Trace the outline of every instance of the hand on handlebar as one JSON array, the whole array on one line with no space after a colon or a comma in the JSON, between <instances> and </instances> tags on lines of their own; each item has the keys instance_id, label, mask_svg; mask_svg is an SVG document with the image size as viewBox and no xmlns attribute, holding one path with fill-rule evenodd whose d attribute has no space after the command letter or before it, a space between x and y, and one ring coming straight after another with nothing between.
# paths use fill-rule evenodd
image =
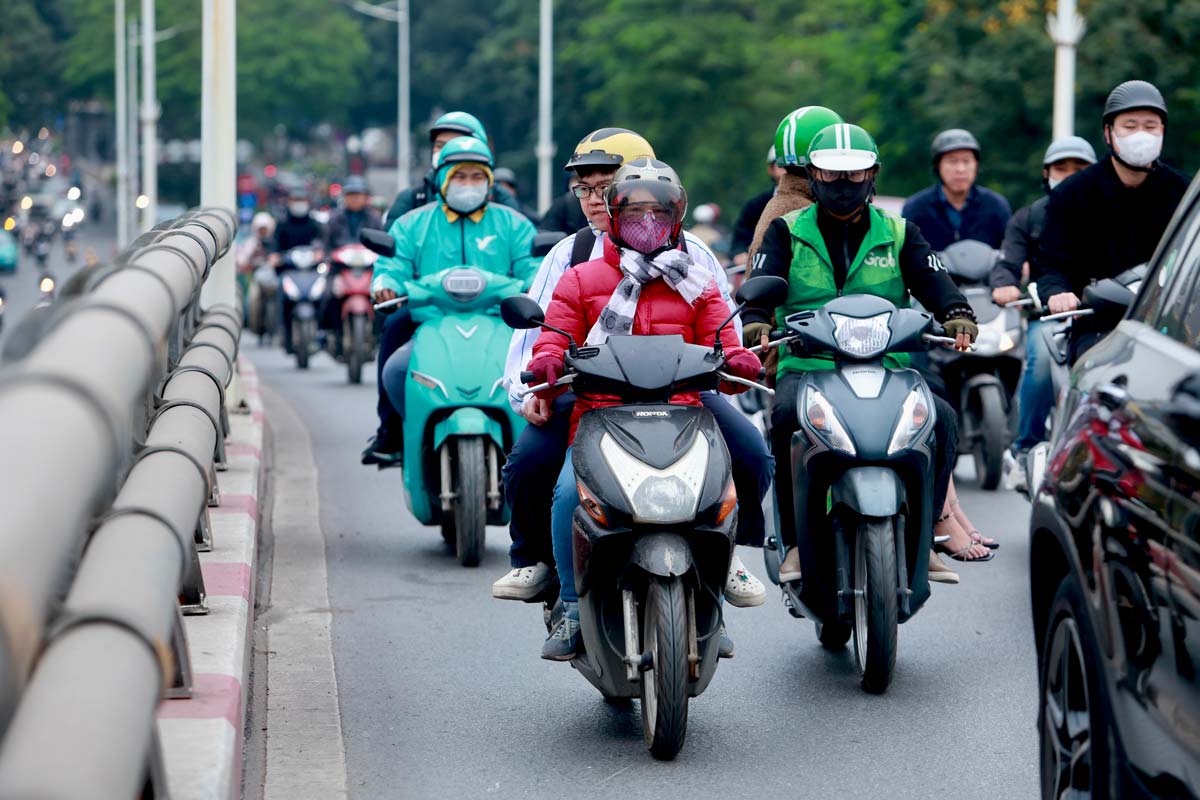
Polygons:
<instances>
[{"instance_id":1,"label":"hand on handlebar","mask_svg":"<svg viewBox=\"0 0 1200 800\"><path fill-rule=\"evenodd\" d=\"M997 305L1003 306L1021 299L1021 292L1018 286L1002 286L992 289L992 301Z\"/></svg>"},{"instance_id":2,"label":"hand on handlebar","mask_svg":"<svg viewBox=\"0 0 1200 800\"><path fill-rule=\"evenodd\" d=\"M757 381L762 368L761 362L757 356L747 350L740 350L728 357L725 363L724 370L731 375L749 381ZM720 386L721 391L728 394L736 394L746 391L749 387L743 385L725 381Z\"/></svg>"},{"instance_id":3,"label":"hand on handlebar","mask_svg":"<svg viewBox=\"0 0 1200 800\"><path fill-rule=\"evenodd\" d=\"M386 302L394 299L397 297L397 293L393 290L388 288L380 288L375 291L373 297L375 304Z\"/></svg>"},{"instance_id":4,"label":"hand on handlebar","mask_svg":"<svg viewBox=\"0 0 1200 800\"><path fill-rule=\"evenodd\" d=\"M1050 296L1048 303L1048 307L1051 314L1055 314L1072 311L1076 310L1079 306L1079 299L1074 293L1068 292L1064 292Z\"/></svg>"},{"instance_id":5,"label":"hand on handlebar","mask_svg":"<svg viewBox=\"0 0 1200 800\"><path fill-rule=\"evenodd\" d=\"M965 317L955 317L946 321L943 325L947 335L955 339L954 349L960 352L969 351L971 343L978 337L978 325L970 319Z\"/></svg>"}]
</instances>

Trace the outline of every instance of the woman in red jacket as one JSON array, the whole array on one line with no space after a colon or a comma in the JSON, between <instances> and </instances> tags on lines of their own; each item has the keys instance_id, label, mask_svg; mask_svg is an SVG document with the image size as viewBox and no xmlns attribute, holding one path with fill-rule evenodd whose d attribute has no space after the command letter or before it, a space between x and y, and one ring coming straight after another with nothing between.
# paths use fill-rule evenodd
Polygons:
<instances>
[{"instance_id":1,"label":"woman in red jacket","mask_svg":"<svg viewBox=\"0 0 1200 800\"><path fill-rule=\"evenodd\" d=\"M686 194L674 170L663 162L648 158L634 160L619 170L605 196L610 218L609 238L605 241L603 257L569 269L558 283L546 315L546 323L570 334L578 342L600 344L612 335L681 335L686 342L712 346L717 329L730 312L708 272L694 267L688 254L678 246L687 203ZM579 499L569 450L554 493L551 524L564 615L543 646L542 658L559 661L571 660L577 652L579 641L578 604L571 549L571 518ZM544 329L536 343L528 369L535 376L532 385L555 381L563 373L563 358L569 342L563 335ZM762 367L757 357L740 345L731 325L721 331L728 373L754 380ZM578 398L573 408L569 442L573 440L579 418L591 408L621 403L619 399ZM700 405L699 395L694 392L673 396L673 403ZM728 386L724 390L734 393L744 387Z\"/></svg>"}]
</instances>

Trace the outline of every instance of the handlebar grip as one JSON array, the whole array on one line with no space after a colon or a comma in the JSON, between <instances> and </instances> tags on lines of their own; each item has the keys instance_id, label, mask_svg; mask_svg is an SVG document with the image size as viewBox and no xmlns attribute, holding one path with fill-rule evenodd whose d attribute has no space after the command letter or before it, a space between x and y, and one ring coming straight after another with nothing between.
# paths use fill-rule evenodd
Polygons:
<instances>
[{"instance_id":1,"label":"handlebar grip","mask_svg":"<svg viewBox=\"0 0 1200 800\"><path fill-rule=\"evenodd\" d=\"M522 383L529 384L536 379L536 375L531 371L522 371L519 376Z\"/></svg>"}]
</instances>

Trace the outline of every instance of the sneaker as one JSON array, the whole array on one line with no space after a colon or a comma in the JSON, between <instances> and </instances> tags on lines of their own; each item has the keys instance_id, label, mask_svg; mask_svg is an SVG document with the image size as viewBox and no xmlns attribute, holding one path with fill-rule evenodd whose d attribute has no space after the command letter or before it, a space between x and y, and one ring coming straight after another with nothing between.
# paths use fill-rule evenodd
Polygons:
<instances>
[{"instance_id":1,"label":"sneaker","mask_svg":"<svg viewBox=\"0 0 1200 800\"><path fill-rule=\"evenodd\" d=\"M541 658L553 661L569 661L578 656L580 645L578 602L564 602L562 616L542 647Z\"/></svg>"},{"instance_id":2,"label":"sneaker","mask_svg":"<svg viewBox=\"0 0 1200 800\"><path fill-rule=\"evenodd\" d=\"M362 465L379 465L380 469L392 466L400 466L403 461L403 442L401 437L391 437L377 432L371 439L362 453L361 461Z\"/></svg>"},{"instance_id":3,"label":"sneaker","mask_svg":"<svg viewBox=\"0 0 1200 800\"><path fill-rule=\"evenodd\" d=\"M739 556L734 554L730 564L724 595L732 606L741 607L750 607L762 605L766 599L766 592L764 584L746 569Z\"/></svg>"},{"instance_id":4,"label":"sneaker","mask_svg":"<svg viewBox=\"0 0 1200 800\"><path fill-rule=\"evenodd\" d=\"M931 552L929 557L928 574L928 580L932 582L937 582L951 584L957 584L961 581L959 575L942 562L935 552Z\"/></svg>"},{"instance_id":5,"label":"sneaker","mask_svg":"<svg viewBox=\"0 0 1200 800\"><path fill-rule=\"evenodd\" d=\"M492 584L492 597L498 599L528 601L534 599L544 591L553 578L553 571L547 564L538 562L535 566L515 568Z\"/></svg>"},{"instance_id":6,"label":"sneaker","mask_svg":"<svg viewBox=\"0 0 1200 800\"><path fill-rule=\"evenodd\" d=\"M724 622L722 622L719 629L719 642L718 657L724 659L734 658L734 644L731 638L728 636Z\"/></svg>"},{"instance_id":7,"label":"sneaker","mask_svg":"<svg viewBox=\"0 0 1200 800\"><path fill-rule=\"evenodd\" d=\"M1028 490L1024 453L1006 450L1003 456L1003 469L1005 488L1011 490L1027 494Z\"/></svg>"},{"instance_id":8,"label":"sneaker","mask_svg":"<svg viewBox=\"0 0 1200 800\"><path fill-rule=\"evenodd\" d=\"M779 569L779 580L780 584L801 580L801 570L799 554L797 547L792 547L788 551Z\"/></svg>"}]
</instances>

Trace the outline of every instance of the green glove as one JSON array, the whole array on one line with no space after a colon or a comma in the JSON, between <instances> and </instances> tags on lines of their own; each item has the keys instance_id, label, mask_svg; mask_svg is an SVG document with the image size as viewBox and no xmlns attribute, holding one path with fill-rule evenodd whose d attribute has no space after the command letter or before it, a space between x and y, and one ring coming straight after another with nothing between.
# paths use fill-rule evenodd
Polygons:
<instances>
[{"instance_id":1,"label":"green glove","mask_svg":"<svg viewBox=\"0 0 1200 800\"><path fill-rule=\"evenodd\" d=\"M969 337L971 342L975 342L977 338L979 330L977 324L969 318L963 317L956 317L946 321L943 325L947 336L955 338L962 333L966 333Z\"/></svg>"},{"instance_id":2,"label":"green glove","mask_svg":"<svg viewBox=\"0 0 1200 800\"><path fill-rule=\"evenodd\" d=\"M761 344L762 337L771 333L773 329L773 325L769 323L757 322L752 322L743 325L743 337L744 345L749 348Z\"/></svg>"}]
</instances>

